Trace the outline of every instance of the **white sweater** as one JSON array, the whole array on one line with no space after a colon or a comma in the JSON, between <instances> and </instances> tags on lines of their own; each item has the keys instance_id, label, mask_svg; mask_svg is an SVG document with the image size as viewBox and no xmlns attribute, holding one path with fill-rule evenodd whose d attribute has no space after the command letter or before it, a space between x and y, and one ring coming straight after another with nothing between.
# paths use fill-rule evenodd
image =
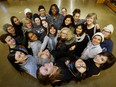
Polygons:
<instances>
[{"instance_id":1,"label":"white sweater","mask_svg":"<svg viewBox=\"0 0 116 87\"><path fill-rule=\"evenodd\" d=\"M102 47L101 49L100 44L98 45L93 45L92 42L89 42L87 46L82 53L81 58L85 60L89 58L94 58L98 53L102 52Z\"/></svg>"}]
</instances>

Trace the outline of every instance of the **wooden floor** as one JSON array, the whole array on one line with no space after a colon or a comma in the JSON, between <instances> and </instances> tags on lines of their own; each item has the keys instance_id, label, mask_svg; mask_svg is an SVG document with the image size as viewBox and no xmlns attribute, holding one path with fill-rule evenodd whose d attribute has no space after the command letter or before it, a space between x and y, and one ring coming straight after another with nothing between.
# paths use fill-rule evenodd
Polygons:
<instances>
[{"instance_id":1,"label":"wooden floor","mask_svg":"<svg viewBox=\"0 0 116 87\"><path fill-rule=\"evenodd\" d=\"M68 9L68 13L70 13L70 15L75 8L80 8L81 10L81 18L85 18L88 13L93 12L97 13L98 17L98 23L100 24L101 28L102 29L105 25L109 24L113 24L116 30L116 14L115 12L114 12L104 4L96 4L96 0L8 0L6 1L0 1L0 35L4 33L3 29L2 28L3 24L11 22L10 21L10 17L14 15L18 17L21 20L24 16L24 12L23 12L25 8L29 8L34 12L32 13L36 13L39 5L41 4L45 6L47 12L49 9L51 4L56 3L60 8L65 7ZM0 87L44 87L44 86L40 84L37 80L25 74L21 76L10 64L7 59L8 49L7 45L3 44L0 41ZM116 63L114 66L107 70L102 72L99 77L93 77L85 80L78 84L74 82L73 81L67 84L62 84L64 85L60 87L116 87ZM115 29L114 32L112 36L112 38L114 42L113 54L116 56L116 31ZM45 86L48 87L52 87L50 86Z\"/></svg>"}]
</instances>

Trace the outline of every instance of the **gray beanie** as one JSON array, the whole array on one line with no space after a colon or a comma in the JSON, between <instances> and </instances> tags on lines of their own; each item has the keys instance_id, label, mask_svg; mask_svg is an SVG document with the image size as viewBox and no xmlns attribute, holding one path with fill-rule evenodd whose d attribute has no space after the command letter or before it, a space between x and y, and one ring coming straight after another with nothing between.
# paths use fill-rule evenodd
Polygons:
<instances>
[{"instance_id":1,"label":"gray beanie","mask_svg":"<svg viewBox=\"0 0 116 87\"><path fill-rule=\"evenodd\" d=\"M6 23L8 24L4 24L3 27L3 28L7 33L8 31L7 32L8 27L12 26L13 25Z\"/></svg>"}]
</instances>

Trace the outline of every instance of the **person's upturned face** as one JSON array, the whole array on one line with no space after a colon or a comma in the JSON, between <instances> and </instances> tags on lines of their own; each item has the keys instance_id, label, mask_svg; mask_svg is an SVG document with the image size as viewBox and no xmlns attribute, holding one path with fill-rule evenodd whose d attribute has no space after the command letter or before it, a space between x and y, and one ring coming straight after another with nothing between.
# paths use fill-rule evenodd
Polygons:
<instances>
[{"instance_id":1,"label":"person's upturned face","mask_svg":"<svg viewBox=\"0 0 116 87\"><path fill-rule=\"evenodd\" d=\"M18 51L16 51L15 56L15 61L16 59L15 63L24 63L26 61L27 57L28 56L23 53L24 52Z\"/></svg>"},{"instance_id":2,"label":"person's upturned face","mask_svg":"<svg viewBox=\"0 0 116 87\"><path fill-rule=\"evenodd\" d=\"M102 39L101 36L97 36L97 35L92 38L92 43L95 45L101 44L100 43Z\"/></svg>"},{"instance_id":3,"label":"person's upturned face","mask_svg":"<svg viewBox=\"0 0 116 87\"><path fill-rule=\"evenodd\" d=\"M76 69L81 73L84 73L86 70L86 66L85 62L81 59L77 59L79 60L76 60L75 65Z\"/></svg>"},{"instance_id":4,"label":"person's upturned face","mask_svg":"<svg viewBox=\"0 0 116 87\"><path fill-rule=\"evenodd\" d=\"M102 32L104 36L104 38L106 38L110 37L111 33L111 32L107 30L103 30Z\"/></svg>"},{"instance_id":5,"label":"person's upturned face","mask_svg":"<svg viewBox=\"0 0 116 87\"><path fill-rule=\"evenodd\" d=\"M54 7L53 5L51 10L53 15L57 15L56 14L57 11L55 5Z\"/></svg>"},{"instance_id":6,"label":"person's upturned face","mask_svg":"<svg viewBox=\"0 0 116 87\"><path fill-rule=\"evenodd\" d=\"M32 23L28 21L27 23L26 21L26 27L30 29L32 28Z\"/></svg>"},{"instance_id":7,"label":"person's upturned face","mask_svg":"<svg viewBox=\"0 0 116 87\"><path fill-rule=\"evenodd\" d=\"M62 39L66 39L68 31L64 30L61 32L61 37Z\"/></svg>"},{"instance_id":8,"label":"person's upturned face","mask_svg":"<svg viewBox=\"0 0 116 87\"><path fill-rule=\"evenodd\" d=\"M53 27L51 27L50 32L51 34L55 34L56 33L56 29Z\"/></svg>"},{"instance_id":9,"label":"person's upturned face","mask_svg":"<svg viewBox=\"0 0 116 87\"><path fill-rule=\"evenodd\" d=\"M39 11L39 15L42 17L46 16L46 12L45 9L40 9Z\"/></svg>"},{"instance_id":10,"label":"person's upturned face","mask_svg":"<svg viewBox=\"0 0 116 87\"><path fill-rule=\"evenodd\" d=\"M72 23L71 20L71 18L66 18L65 23L65 25L68 25Z\"/></svg>"},{"instance_id":11,"label":"person's upturned face","mask_svg":"<svg viewBox=\"0 0 116 87\"><path fill-rule=\"evenodd\" d=\"M35 23L38 25L40 25L40 19L39 18L35 18Z\"/></svg>"},{"instance_id":12,"label":"person's upturned face","mask_svg":"<svg viewBox=\"0 0 116 87\"><path fill-rule=\"evenodd\" d=\"M5 40L8 45L11 46L12 45L16 45L16 43L15 39L10 36L7 36Z\"/></svg>"},{"instance_id":13,"label":"person's upturned face","mask_svg":"<svg viewBox=\"0 0 116 87\"><path fill-rule=\"evenodd\" d=\"M67 15L67 11L64 9L62 9L61 12L64 17Z\"/></svg>"},{"instance_id":14,"label":"person's upturned face","mask_svg":"<svg viewBox=\"0 0 116 87\"><path fill-rule=\"evenodd\" d=\"M76 34L78 35L82 33L82 27L80 26L79 25L76 29Z\"/></svg>"},{"instance_id":15,"label":"person's upturned face","mask_svg":"<svg viewBox=\"0 0 116 87\"><path fill-rule=\"evenodd\" d=\"M96 55L94 59L93 59L95 63L100 64L104 64L107 60L108 58L105 56L100 55Z\"/></svg>"},{"instance_id":16,"label":"person's upturned face","mask_svg":"<svg viewBox=\"0 0 116 87\"><path fill-rule=\"evenodd\" d=\"M77 22L80 17L80 15L81 14L77 13L73 16L75 22Z\"/></svg>"},{"instance_id":17,"label":"person's upturned face","mask_svg":"<svg viewBox=\"0 0 116 87\"><path fill-rule=\"evenodd\" d=\"M46 28L48 28L48 23L46 21L42 21L42 25Z\"/></svg>"},{"instance_id":18,"label":"person's upturned face","mask_svg":"<svg viewBox=\"0 0 116 87\"><path fill-rule=\"evenodd\" d=\"M28 36L32 42L38 40L38 37L33 33L29 33Z\"/></svg>"},{"instance_id":19,"label":"person's upturned face","mask_svg":"<svg viewBox=\"0 0 116 87\"><path fill-rule=\"evenodd\" d=\"M88 25L93 24L94 23L94 19L91 17L87 17L86 21Z\"/></svg>"},{"instance_id":20,"label":"person's upturned face","mask_svg":"<svg viewBox=\"0 0 116 87\"><path fill-rule=\"evenodd\" d=\"M39 72L43 75L50 75L52 72L53 74L54 66L52 62L48 63L46 63L42 66L41 66L39 70L41 71Z\"/></svg>"},{"instance_id":21,"label":"person's upturned face","mask_svg":"<svg viewBox=\"0 0 116 87\"><path fill-rule=\"evenodd\" d=\"M49 51L50 50L45 49L47 50L44 50L41 54L41 58L50 58L50 54L51 55Z\"/></svg>"},{"instance_id":22,"label":"person's upturned face","mask_svg":"<svg viewBox=\"0 0 116 87\"><path fill-rule=\"evenodd\" d=\"M32 17L32 13L28 12L27 11L26 16L27 18L31 19Z\"/></svg>"},{"instance_id":23,"label":"person's upturned face","mask_svg":"<svg viewBox=\"0 0 116 87\"><path fill-rule=\"evenodd\" d=\"M15 34L15 30L13 26L9 26L7 29L8 33L13 34Z\"/></svg>"},{"instance_id":24,"label":"person's upturned face","mask_svg":"<svg viewBox=\"0 0 116 87\"><path fill-rule=\"evenodd\" d=\"M14 18L13 20L16 25L20 25L20 22L18 18Z\"/></svg>"}]
</instances>

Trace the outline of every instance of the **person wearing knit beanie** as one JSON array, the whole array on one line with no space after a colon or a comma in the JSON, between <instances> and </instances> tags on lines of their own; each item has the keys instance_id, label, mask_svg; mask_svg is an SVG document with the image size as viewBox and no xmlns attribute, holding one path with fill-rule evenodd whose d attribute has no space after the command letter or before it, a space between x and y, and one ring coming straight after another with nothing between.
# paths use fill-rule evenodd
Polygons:
<instances>
[{"instance_id":1,"label":"person wearing knit beanie","mask_svg":"<svg viewBox=\"0 0 116 87\"><path fill-rule=\"evenodd\" d=\"M4 31L12 35L15 35L16 34L15 31L14 27L10 24L7 23L3 25L3 27Z\"/></svg>"},{"instance_id":2,"label":"person wearing knit beanie","mask_svg":"<svg viewBox=\"0 0 116 87\"><path fill-rule=\"evenodd\" d=\"M104 40L104 35L100 32L95 33L92 37L92 39L96 36L100 36L101 38L101 42L105 41Z\"/></svg>"},{"instance_id":3,"label":"person wearing knit beanie","mask_svg":"<svg viewBox=\"0 0 116 87\"><path fill-rule=\"evenodd\" d=\"M106 51L112 53L114 45L113 44L113 40L112 42L111 35L113 34L114 28L112 24L111 24L107 25L107 26L103 28L102 32L104 36L104 42L100 43L100 45L103 51Z\"/></svg>"},{"instance_id":4,"label":"person wearing knit beanie","mask_svg":"<svg viewBox=\"0 0 116 87\"><path fill-rule=\"evenodd\" d=\"M103 30L111 33L112 34L113 34L114 28L112 24L111 24L107 25L107 26L103 28Z\"/></svg>"},{"instance_id":5,"label":"person wearing knit beanie","mask_svg":"<svg viewBox=\"0 0 116 87\"><path fill-rule=\"evenodd\" d=\"M27 7L24 11L25 16L27 13L32 13L32 11L28 8Z\"/></svg>"},{"instance_id":6,"label":"person wearing knit beanie","mask_svg":"<svg viewBox=\"0 0 116 87\"><path fill-rule=\"evenodd\" d=\"M36 25L40 25L41 24L41 20L38 14L34 14L33 17L33 21L34 21Z\"/></svg>"},{"instance_id":7,"label":"person wearing knit beanie","mask_svg":"<svg viewBox=\"0 0 116 87\"><path fill-rule=\"evenodd\" d=\"M39 18L39 16L36 12L33 16L33 20L35 21L35 18Z\"/></svg>"},{"instance_id":8,"label":"person wearing knit beanie","mask_svg":"<svg viewBox=\"0 0 116 87\"><path fill-rule=\"evenodd\" d=\"M21 34L20 36L18 33L17 34L15 28L10 24L7 23L3 25L3 28L5 31L6 32L12 36L16 41L18 45L20 45L24 44L24 38Z\"/></svg>"},{"instance_id":9,"label":"person wearing knit beanie","mask_svg":"<svg viewBox=\"0 0 116 87\"><path fill-rule=\"evenodd\" d=\"M45 10L45 7L42 5L41 5L38 7L38 11Z\"/></svg>"},{"instance_id":10,"label":"person wearing knit beanie","mask_svg":"<svg viewBox=\"0 0 116 87\"><path fill-rule=\"evenodd\" d=\"M101 49L100 43L104 41L104 35L100 32L98 32L94 34L91 41L89 42L87 46L82 53L82 54L80 58L81 58L85 60L89 58L94 58L98 53L102 52L102 47Z\"/></svg>"},{"instance_id":11,"label":"person wearing knit beanie","mask_svg":"<svg viewBox=\"0 0 116 87\"><path fill-rule=\"evenodd\" d=\"M43 5L39 5L38 8L38 13L41 19L41 20L46 19L48 20L49 18L49 16L46 12L46 10L44 6Z\"/></svg>"},{"instance_id":12,"label":"person wearing knit beanie","mask_svg":"<svg viewBox=\"0 0 116 87\"><path fill-rule=\"evenodd\" d=\"M28 8L27 8L24 10L25 18L22 19L23 23L25 19L28 18L32 20L32 15L33 17L32 11Z\"/></svg>"},{"instance_id":13,"label":"person wearing knit beanie","mask_svg":"<svg viewBox=\"0 0 116 87\"><path fill-rule=\"evenodd\" d=\"M12 27L12 25L7 23L8 24L4 24L3 27L4 31L8 32L8 28L11 27Z\"/></svg>"}]
</instances>

